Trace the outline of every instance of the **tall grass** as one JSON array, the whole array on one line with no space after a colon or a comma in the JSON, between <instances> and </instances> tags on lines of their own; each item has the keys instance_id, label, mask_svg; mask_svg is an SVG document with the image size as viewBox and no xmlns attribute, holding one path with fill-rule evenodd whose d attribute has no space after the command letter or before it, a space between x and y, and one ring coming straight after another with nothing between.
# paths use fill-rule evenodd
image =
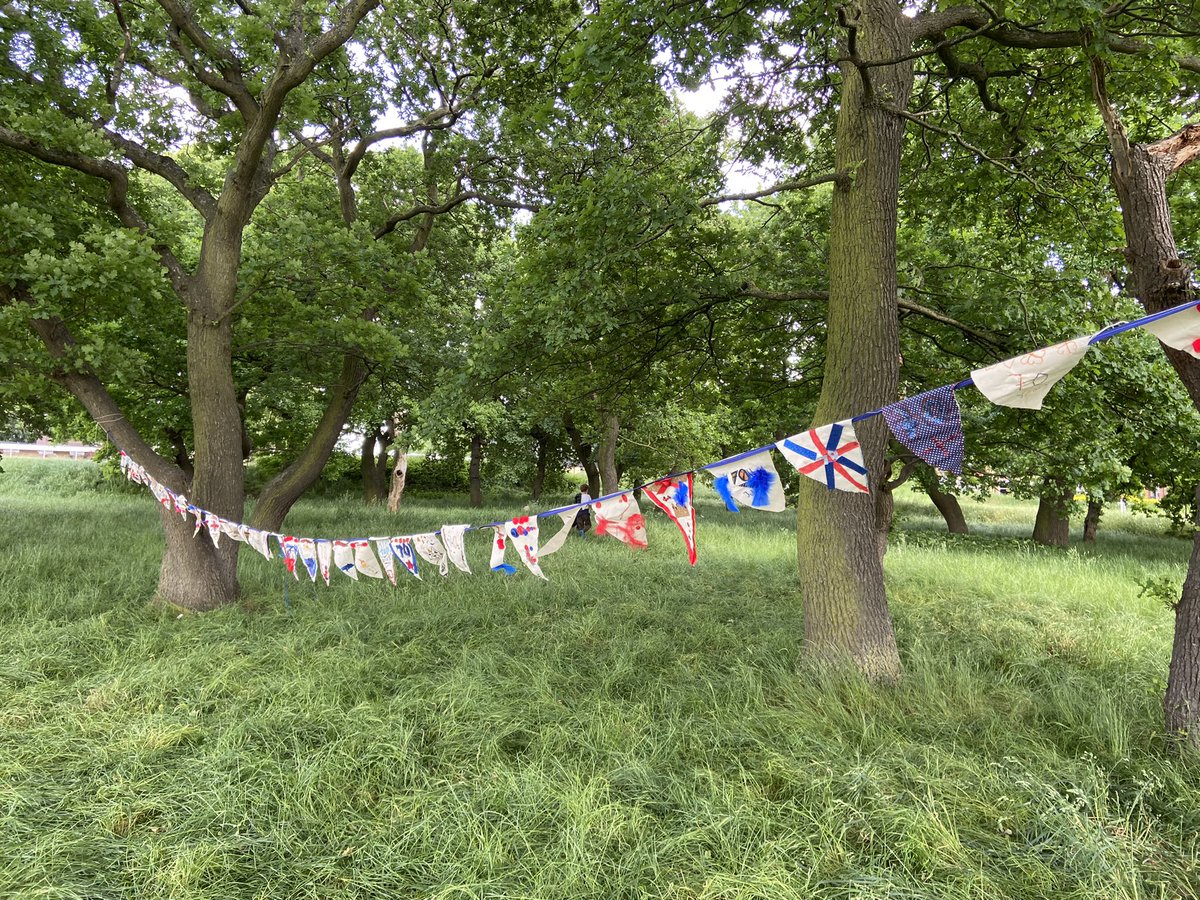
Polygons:
<instances>
[{"instance_id":1,"label":"tall grass","mask_svg":"<svg viewBox=\"0 0 1200 900\"><path fill-rule=\"evenodd\" d=\"M1172 616L1141 584L1182 577L1189 547L1140 521L1107 515L1098 546L1053 553L1025 543L1033 509L1011 501L966 508L977 534L965 539L941 535L916 501L903 503L886 573L906 674L901 686L883 690L808 669L797 652L801 630L791 517L701 507L699 568L689 570L676 529L648 510L651 549L638 555L609 539L574 540L543 564L551 581L486 574L487 541L469 544L476 575L382 583L298 584L252 552L242 555L243 602L204 616L181 616L150 604L161 546L150 496L55 488L56 476L6 460L0 487L0 896L74 898L526 897L531 898L1095 898L1188 897L1200 895L1200 765L1165 754L1158 731ZM396 519L350 502L301 504L287 527L326 536L405 532L505 515L512 507L476 511L412 499Z\"/></svg>"}]
</instances>

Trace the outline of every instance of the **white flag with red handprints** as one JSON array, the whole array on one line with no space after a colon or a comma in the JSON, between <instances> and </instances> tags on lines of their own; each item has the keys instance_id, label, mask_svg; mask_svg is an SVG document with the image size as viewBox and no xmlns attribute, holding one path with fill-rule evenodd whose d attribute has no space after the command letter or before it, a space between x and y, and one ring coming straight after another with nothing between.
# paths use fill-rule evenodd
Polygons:
<instances>
[{"instance_id":1,"label":"white flag with red handprints","mask_svg":"<svg viewBox=\"0 0 1200 900\"><path fill-rule=\"evenodd\" d=\"M644 518L632 494L624 493L619 496L592 503L591 508L596 520L595 531L598 535L608 534L636 549L646 549L648 545Z\"/></svg>"}]
</instances>

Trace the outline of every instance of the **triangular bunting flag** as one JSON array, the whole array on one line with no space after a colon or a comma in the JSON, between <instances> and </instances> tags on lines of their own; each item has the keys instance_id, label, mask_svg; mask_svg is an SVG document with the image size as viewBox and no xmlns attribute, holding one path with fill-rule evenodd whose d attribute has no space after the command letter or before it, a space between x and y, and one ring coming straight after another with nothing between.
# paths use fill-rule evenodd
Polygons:
<instances>
[{"instance_id":1,"label":"triangular bunting flag","mask_svg":"<svg viewBox=\"0 0 1200 900\"><path fill-rule=\"evenodd\" d=\"M286 568L289 573L293 574L296 580L299 580L299 574L297 564L299 560L299 550L297 539L292 536L285 536L280 539L281 548Z\"/></svg>"},{"instance_id":2,"label":"triangular bunting flag","mask_svg":"<svg viewBox=\"0 0 1200 900\"><path fill-rule=\"evenodd\" d=\"M341 540L333 540L333 559L335 567L354 580L358 580L358 572L355 565L354 549L349 541Z\"/></svg>"},{"instance_id":3,"label":"triangular bunting flag","mask_svg":"<svg viewBox=\"0 0 1200 900\"><path fill-rule=\"evenodd\" d=\"M569 511L555 514L562 522L562 527L551 539L541 544L539 556L544 557L558 551L565 543L571 532L578 510L573 509Z\"/></svg>"},{"instance_id":4,"label":"triangular bunting flag","mask_svg":"<svg viewBox=\"0 0 1200 900\"><path fill-rule=\"evenodd\" d=\"M861 448L851 422L847 420L799 433L776 443L776 447L800 473L825 484L827 488L855 492L869 492L868 479Z\"/></svg>"},{"instance_id":5,"label":"triangular bunting flag","mask_svg":"<svg viewBox=\"0 0 1200 900\"><path fill-rule=\"evenodd\" d=\"M1027 409L1041 409L1045 397L1051 388L1082 359L1089 349L1089 337L1083 336L1025 354L972 372L971 377L976 388L993 403L1003 406Z\"/></svg>"},{"instance_id":6,"label":"triangular bunting flag","mask_svg":"<svg viewBox=\"0 0 1200 900\"><path fill-rule=\"evenodd\" d=\"M215 546L219 546L219 539L222 528L222 519L215 514L210 512L205 514L205 524L209 534Z\"/></svg>"},{"instance_id":7,"label":"triangular bunting flag","mask_svg":"<svg viewBox=\"0 0 1200 900\"><path fill-rule=\"evenodd\" d=\"M420 579L419 567L410 537L391 537L389 544L395 557L411 575Z\"/></svg>"},{"instance_id":8,"label":"triangular bunting flag","mask_svg":"<svg viewBox=\"0 0 1200 900\"><path fill-rule=\"evenodd\" d=\"M321 574L327 586L330 584L330 572L332 557L333 546L331 541L324 539L317 539L316 544L317 556Z\"/></svg>"},{"instance_id":9,"label":"triangular bunting flag","mask_svg":"<svg viewBox=\"0 0 1200 900\"><path fill-rule=\"evenodd\" d=\"M630 493L595 502L590 506L596 517L595 530L596 535L608 534L636 549L646 549L648 545L644 520L637 503Z\"/></svg>"},{"instance_id":10,"label":"triangular bunting flag","mask_svg":"<svg viewBox=\"0 0 1200 900\"><path fill-rule=\"evenodd\" d=\"M353 541L355 568L360 572L368 577L382 579L384 574L379 562L372 551L370 541L366 540Z\"/></svg>"},{"instance_id":11,"label":"triangular bunting flag","mask_svg":"<svg viewBox=\"0 0 1200 900\"><path fill-rule=\"evenodd\" d=\"M1146 324L1140 327L1153 334L1164 344L1175 349L1182 350L1200 359L1200 303L1173 314Z\"/></svg>"},{"instance_id":12,"label":"triangular bunting flag","mask_svg":"<svg viewBox=\"0 0 1200 900\"><path fill-rule=\"evenodd\" d=\"M315 582L318 574L319 562L317 556L317 546L314 540L307 538L299 538L298 543L300 558L310 576L311 581Z\"/></svg>"},{"instance_id":13,"label":"triangular bunting flag","mask_svg":"<svg viewBox=\"0 0 1200 900\"><path fill-rule=\"evenodd\" d=\"M544 580L548 580L540 568L538 550L538 536L539 532L536 517L522 516L513 519L506 524L505 529L515 551L523 564L535 575Z\"/></svg>"},{"instance_id":14,"label":"triangular bunting flag","mask_svg":"<svg viewBox=\"0 0 1200 900\"><path fill-rule=\"evenodd\" d=\"M769 450L764 450L751 456L736 458L730 461L722 461L703 468L714 476L714 488L721 497L730 511L738 512L739 505L770 511L779 512L785 510L786 500L781 480L774 466Z\"/></svg>"},{"instance_id":15,"label":"triangular bunting flag","mask_svg":"<svg viewBox=\"0 0 1200 900\"><path fill-rule=\"evenodd\" d=\"M697 562L695 512L692 502L693 492L693 481L691 473L679 476L674 476L659 480L645 488L646 496L676 524L684 538L689 563L694 566Z\"/></svg>"},{"instance_id":16,"label":"triangular bunting flag","mask_svg":"<svg viewBox=\"0 0 1200 900\"><path fill-rule=\"evenodd\" d=\"M516 568L504 562L508 540L505 526L500 525L493 528L493 539L492 550L489 564L491 571L509 575L516 574Z\"/></svg>"},{"instance_id":17,"label":"triangular bunting flag","mask_svg":"<svg viewBox=\"0 0 1200 900\"><path fill-rule=\"evenodd\" d=\"M395 567L395 557L391 549L390 543L390 539L386 537L380 538L371 538L370 540L375 544L380 561L383 565L383 569L389 581L394 585L396 584Z\"/></svg>"},{"instance_id":18,"label":"triangular bunting flag","mask_svg":"<svg viewBox=\"0 0 1200 900\"><path fill-rule=\"evenodd\" d=\"M223 534L235 541L243 541L242 527L240 523L234 522L227 520L221 520L220 529Z\"/></svg>"},{"instance_id":19,"label":"triangular bunting flag","mask_svg":"<svg viewBox=\"0 0 1200 900\"><path fill-rule=\"evenodd\" d=\"M442 525L441 534L448 557L453 564L462 571L469 574L470 571L466 556L464 534L471 526L462 524Z\"/></svg>"},{"instance_id":20,"label":"triangular bunting flag","mask_svg":"<svg viewBox=\"0 0 1200 900\"><path fill-rule=\"evenodd\" d=\"M945 386L902 400L883 409L882 413L896 439L923 460L938 469L961 474L964 450L964 442L960 410L952 386Z\"/></svg>"},{"instance_id":21,"label":"triangular bunting flag","mask_svg":"<svg viewBox=\"0 0 1200 900\"><path fill-rule=\"evenodd\" d=\"M250 528L248 531L247 543L268 560L272 558L272 554L268 542L268 534L264 531Z\"/></svg>"},{"instance_id":22,"label":"triangular bunting flag","mask_svg":"<svg viewBox=\"0 0 1200 900\"><path fill-rule=\"evenodd\" d=\"M434 533L427 533L412 536L413 547L421 558L434 565L438 566L439 572L442 576L448 575L449 565L447 554L439 538Z\"/></svg>"}]
</instances>

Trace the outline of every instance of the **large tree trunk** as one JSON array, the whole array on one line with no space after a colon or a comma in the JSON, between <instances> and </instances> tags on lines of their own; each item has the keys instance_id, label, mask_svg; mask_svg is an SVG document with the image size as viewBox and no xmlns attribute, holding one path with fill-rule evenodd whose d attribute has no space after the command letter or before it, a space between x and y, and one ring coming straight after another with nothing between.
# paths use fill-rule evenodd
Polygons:
<instances>
[{"instance_id":1,"label":"large tree trunk","mask_svg":"<svg viewBox=\"0 0 1200 900\"><path fill-rule=\"evenodd\" d=\"M1146 309L1153 312L1196 300L1188 265L1181 260L1174 237L1166 186L1171 174L1200 158L1200 125L1190 124L1174 135L1153 144L1131 144L1106 92L1103 63L1094 59L1092 69L1092 85L1097 105L1104 119L1112 153L1111 178L1121 206L1132 290ZM1166 731L1179 747L1200 751L1200 534L1198 530L1176 616L1175 632L1164 705ZM1186 353L1163 345L1163 350L1196 407L1200 410L1200 361Z\"/></svg>"},{"instance_id":2,"label":"large tree trunk","mask_svg":"<svg viewBox=\"0 0 1200 900\"><path fill-rule=\"evenodd\" d=\"M620 428L620 418L615 412L605 411L602 415L602 437L597 453L597 466L601 484L601 492L605 495L619 491L620 473L617 465L616 458Z\"/></svg>"},{"instance_id":3,"label":"large tree trunk","mask_svg":"<svg viewBox=\"0 0 1200 900\"><path fill-rule=\"evenodd\" d=\"M483 449L483 435L476 430L471 436L469 466L469 502L471 507L481 507L483 503L481 476L481 469Z\"/></svg>"},{"instance_id":4,"label":"large tree trunk","mask_svg":"<svg viewBox=\"0 0 1200 900\"><path fill-rule=\"evenodd\" d=\"M1096 543L1098 528L1103 509L1103 504L1099 501L1095 499L1089 498L1083 526L1083 538L1086 543Z\"/></svg>"},{"instance_id":5,"label":"large tree trunk","mask_svg":"<svg viewBox=\"0 0 1200 900\"><path fill-rule=\"evenodd\" d=\"M371 504L382 502L385 494L385 482L380 474L376 457L376 449L381 437L381 430L377 428L364 436L360 454L360 469L362 482L364 503ZM386 445L383 452L386 454Z\"/></svg>"},{"instance_id":6,"label":"large tree trunk","mask_svg":"<svg viewBox=\"0 0 1200 900\"><path fill-rule=\"evenodd\" d=\"M959 501L955 495L940 491L936 483L925 485L925 491L946 522L949 534L969 534L969 529Z\"/></svg>"},{"instance_id":7,"label":"large tree trunk","mask_svg":"<svg viewBox=\"0 0 1200 900\"><path fill-rule=\"evenodd\" d=\"M394 513L398 511L402 501L406 485L406 479L408 464L408 453L402 448L398 448L395 453L392 469L392 480L387 503L388 511Z\"/></svg>"},{"instance_id":8,"label":"large tree trunk","mask_svg":"<svg viewBox=\"0 0 1200 900\"><path fill-rule=\"evenodd\" d=\"M1069 547L1070 523L1069 511L1072 494L1061 482L1047 479L1043 484L1031 539L1042 545L1059 548Z\"/></svg>"},{"instance_id":9,"label":"large tree trunk","mask_svg":"<svg viewBox=\"0 0 1200 900\"><path fill-rule=\"evenodd\" d=\"M594 497L600 496L600 476L598 467L594 459L594 450L591 444L584 441L581 434L574 421L572 415L568 412L563 415L564 428L571 443L572 448L584 471L587 479L590 495Z\"/></svg>"},{"instance_id":10,"label":"large tree trunk","mask_svg":"<svg viewBox=\"0 0 1200 900\"><path fill-rule=\"evenodd\" d=\"M853 63L844 61L842 93L836 131L836 183L831 214L829 278L830 289L824 381L814 419L820 423L836 421L897 399L899 354L896 285L896 232L899 171L905 121L882 106L906 107L912 86L912 62L869 68L870 85ZM851 665L873 680L896 680L902 670L885 594L882 559L892 495L883 488L887 425L878 415L855 426L871 477L872 495L827 490L811 479L800 478L797 544L804 609L804 648L809 658L837 665ZM877 60L903 58L912 48L895 0L863 0L859 18L852 25L851 42L859 58Z\"/></svg>"}]
</instances>

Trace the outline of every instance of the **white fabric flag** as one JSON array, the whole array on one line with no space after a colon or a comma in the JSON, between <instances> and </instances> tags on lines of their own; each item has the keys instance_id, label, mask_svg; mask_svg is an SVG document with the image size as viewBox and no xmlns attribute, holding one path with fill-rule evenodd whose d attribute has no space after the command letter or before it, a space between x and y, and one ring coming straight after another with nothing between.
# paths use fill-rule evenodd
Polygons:
<instances>
[{"instance_id":1,"label":"white fabric flag","mask_svg":"<svg viewBox=\"0 0 1200 900\"><path fill-rule=\"evenodd\" d=\"M862 452L851 419L811 429L776 442L776 447L799 473L825 484L827 488L855 492L869 492L868 475Z\"/></svg>"},{"instance_id":2,"label":"white fabric flag","mask_svg":"<svg viewBox=\"0 0 1200 900\"><path fill-rule=\"evenodd\" d=\"M466 556L464 534L471 526L462 524L442 525L441 533L447 555L451 562L460 570L469 574L470 571Z\"/></svg>"},{"instance_id":3,"label":"white fabric flag","mask_svg":"<svg viewBox=\"0 0 1200 900\"><path fill-rule=\"evenodd\" d=\"M785 509L786 499L781 480L776 470L769 449L748 457L740 457L728 462L723 461L704 467L714 478L713 487L722 498L730 511L737 513L739 505L770 511L779 512Z\"/></svg>"},{"instance_id":4,"label":"white fabric flag","mask_svg":"<svg viewBox=\"0 0 1200 900\"><path fill-rule=\"evenodd\" d=\"M1200 359L1200 303L1186 309L1142 326L1145 330L1153 334L1163 343L1175 349L1182 350Z\"/></svg>"},{"instance_id":5,"label":"white fabric flag","mask_svg":"<svg viewBox=\"0 0 1200 900\"><path fill-rule=\"evenodd\" d=\"M508 543L505 526L501 525L493 528L493 540L491 556L489 564L491 571L510 575L516 572L516 568L505 562L505 556Z\"/></svg>"},{"instance_id":6,"label":"white fabric flag","mask_svg":"<svg viewBox=\"0 0 1200 900\"><path fill-rule=\"evenodd\" d=\"M333 540L333 557L334 565L345 574L353 579L358 581L358 572L355 565L354 550L350 542L342 540Z\"/></svg>"},{"instance_id":7,"label":"white fabric flag","mask_svg":"<svg viewBox=\"0 0 1200 900\"><path fill-rule=\"evenodd\" d=\"M370 541L366 540L353 541L355 569L368 577L382 579L384 574L379 562L372 551Z\"/></svg>"},{"instance_id":8,"label":"white fabric flag","mask_svg":"<svg viewBox=\"0 0 1200 900\"><path fill-rule=\"evenodd\" d=\"M1026 409L1041 409L1044 399L1052 387L1080 361L1089 349L1089 336L1082 336L1003 361L982 369L972 371L971 376L974 384L987 399L998 405Z\"/></svg>"},{"instance_id":9,"label":"white fabric flag","mask_svg":"<svg viewBox=\"0 0 1200 900\"><path fill-rule=\"evenodd\" d=\"M206 513L205 518L205 524L209 534L215 546L219 546L219 539L222 528L222 519L214 513Z\"/></svg>"},{"instance_id":10,"label":"white fabric flag","mask_svg":"<svg viewBox=\"0 0 1200 900\"><path fill-rule=\"evenodd\" d=\"M412 575L420 580L419 566L416 554L413 548L412 538L405 536L391 537L389 543L394 556L405 568Z\"/></svg>"},{"instance_id":11,"label":"white fabric flag","mask_svg":"<svg viewBox=\"0 0 1200 900\"><path fill-rule=\"evenodd\" d=\"M556 552L563 547L572 529L578 510L572 510L556 514L562 521L562 527L552 538L541 544L539 556L543 557Z\"/></svg>"},{"instance_id":12,"label":"white fabric flag","mask_svg":"<svg viewBox=\"0 0 1200 900\"><path fill-rule=\"evenodd\" d=\"M389 581L394 585L396 584L395 569L395 558L390 546L390 539L386 537L379 538L369 538L375 544L379 558L383 566L384 571Z\"/></svg>"},{"instance_id":13,"label":"white fabric flag","mask_svg":"<svg viewBox=\"0 0 1200 900\"><path fill-rule=\"evenodd\" d=\"M242 541L243 537L240 523L229 521L231 520L221 520L220 528L222 533L235 541Z\"/></svg>"},{"instance_id":14,"label":"white fabric flag","mask_svg":"<svg viewBox=\"0 0 1200 900\"><path fill-rule=\"evenodd\" d=\"M321 574L327 586L330 584L330 570L332 559L332 542L325 539L318 539L316 542L316 547L319 566Z\"/></svg>"},{"instance_id":15,"label":"white fabric flag","mask_svg":"<svg viewBox=\"0 0 1200 900\"><path fill-rule=\"evenodd\" d=\"M504 527L515 551L523 564L535 575L545 580L549 581L540 568L538 550L538 535L539 531L536 518L529 516L521 516L510 520Z\"/></svg>"},{"instance_id":16,"label":"white fabric flag","mask_svg":"<svg viewBox=\"0 0 1200 900\"><path fill-rule=\"evenodd\" d=\"M635 549L646 549L648 546L645 522L636 499L630 494L622 494L618 496L594 502L591 506L595 519L595 534L600 535L608 534Z\"/></svg>"},{"instance_id":17,"label":"white fabric flag","mask_svg":"<svg viewBox=\"0 0 1200 900\"><path fill-rule=\"evenodd\" d=\"M268 537L267 532L251 528L248 531L247 543L267 559L272 559L272 553L268 543Z\"/></svg>"},{"instance_id":18,"label":"white fabric flag","mask_svg":"<svg viewBox=\"0 0 1200 900\"><path fill-rule=\"evenodd\" d=\"M318 573L319 563L317 555L317 547L315 540L307 538L299 538L298 543L300 558L310 576L311 581L315 583Z\"/></svg>"},{"instance_id":19,"label":"white fabric flag","mask_svg":"<svg viewBox=\"0 0 1200 900\"><path fill-rule=\"evenodd\" d=\"M287 571L293 574L295 579L299 580L299 564L300 557L298 541L294 536L284 536L280 538L281 547Z\"/></svg>"},{"instance_id":20,"label":"white fabric flag","mask_svg":"<svg viewBox=\"0 0 1200 900\"><path fill-rule=\"evenodd\" d=\"M421 558L434 565L438 566L439 572L442 576L448 575L449 563L446 551L436 534L430 533L412 535L413 547Z\"/></svg>"}]
</instances>

